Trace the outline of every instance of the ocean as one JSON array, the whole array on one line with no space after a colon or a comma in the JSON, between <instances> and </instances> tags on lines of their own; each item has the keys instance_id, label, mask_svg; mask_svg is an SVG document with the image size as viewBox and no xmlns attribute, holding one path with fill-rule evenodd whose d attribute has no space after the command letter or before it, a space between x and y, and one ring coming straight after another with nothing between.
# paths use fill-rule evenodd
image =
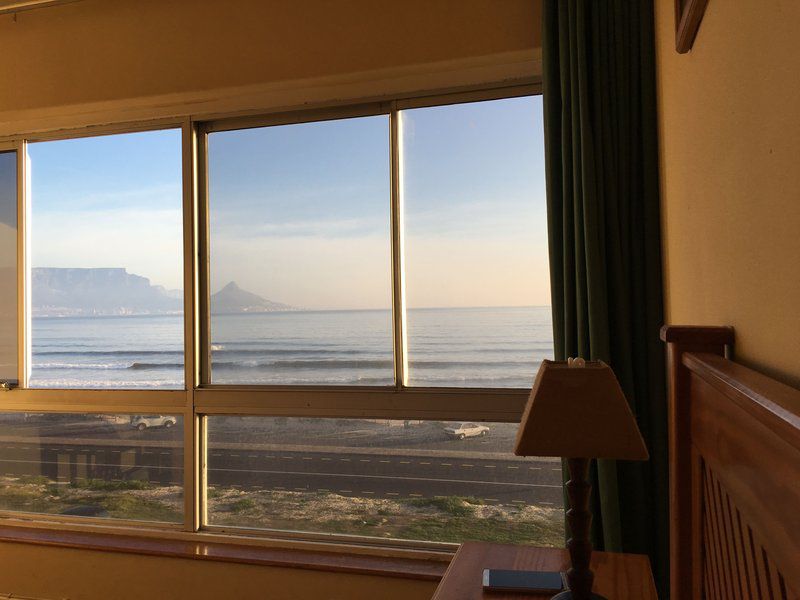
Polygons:
<instances>
[{"instance_id":1,"label":"ocean","mask_svg":"<svg viewBox=\"0 0 800 600\"><path fill-rule=\"evenodd\" d=\"M213 315L211 324L212 384L319 385L393 385L392 319L390 310L347 310L339 311L303 311ZM410 309L407 314L409 386L434 386L528 388L542 359L552 358L553 349L550 307ZM30 386L41 388L183 388L183 317L178 315L153 316L66 317L34 318L32 322L32 358Z\"/></svg>"}]
</instances>

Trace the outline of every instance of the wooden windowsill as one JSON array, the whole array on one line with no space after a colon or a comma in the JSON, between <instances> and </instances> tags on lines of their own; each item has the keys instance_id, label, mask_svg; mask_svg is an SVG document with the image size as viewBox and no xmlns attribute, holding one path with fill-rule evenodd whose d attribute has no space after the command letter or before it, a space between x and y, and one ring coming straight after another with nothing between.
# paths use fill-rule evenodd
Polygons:
<instances>
[{"instance_id":1,"label":"wooden windowsill","mask_svg":"<svg viewBox=\"0 0 800 600\"><path fill-rule=\"evenodd\" d=\"M448 565L447 561L355 554L345 552L327 552L237 544L233 542L215 541L196 541L132 536L107 533L72 531L0 525L0 542L32 544L108 552L117 552L164 557L237 563L277 567L294 568L433 581L440 581Z\"/></svg>"}]
</instances>

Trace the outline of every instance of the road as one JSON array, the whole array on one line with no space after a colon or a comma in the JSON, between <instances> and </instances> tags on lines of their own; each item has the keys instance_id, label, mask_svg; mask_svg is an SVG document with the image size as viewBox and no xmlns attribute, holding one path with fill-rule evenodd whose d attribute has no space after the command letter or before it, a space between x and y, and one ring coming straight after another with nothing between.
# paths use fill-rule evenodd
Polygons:
<instances>
[{"instance_id":1,"label":"road","mask_svg":"<svg viewBox=\"0 0 800 600\"><path fill-rule=\"evenodd\" d=\"M226 448L219 444L210 449L208 455L208 480L210 486L305 492L330 492L348 496L387 498L465 496L478 498L488 503L519 503L553 505L561 503L561 468L557 462L545 460L521 460L492 453L443 451L417 452L397 450L368 450L343 447L334 450L286 450L278 446L267 449L255 448L251 445L233 444ZM23 436L12 440L0 438L0 475L17 477L21 475L43 475L53 480L65 483L79 478L112 480L143 479L159 485L181 485L183 475L182 450L178 442L151 440L146 446L139 440L44 439L39 443Z\"/></svg>"}]
</instances>

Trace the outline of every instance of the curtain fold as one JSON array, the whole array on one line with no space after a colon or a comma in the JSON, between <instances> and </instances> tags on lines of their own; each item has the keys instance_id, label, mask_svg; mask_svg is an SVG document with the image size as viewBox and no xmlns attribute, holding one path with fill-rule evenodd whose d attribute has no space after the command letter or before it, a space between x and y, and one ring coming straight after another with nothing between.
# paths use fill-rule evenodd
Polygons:
<instances>
[{"instance_id":1,"label":"curtain fold","mask_svg":"<svg viewBox=\"0 0 800 600\"><path fill-rule=\"evenodd\" d=\"M650 462L599 461L593 473L594 538L597 549L649 554L660 592L666 598L668 541L667 422L663 347L659 340L659 328L663 321L659 210L653 1L647 0L543 0L543 74L548 223L555 357L561 360L573 355L608 362L614 369L650 450Z\"/></svg>"}]
</instances>

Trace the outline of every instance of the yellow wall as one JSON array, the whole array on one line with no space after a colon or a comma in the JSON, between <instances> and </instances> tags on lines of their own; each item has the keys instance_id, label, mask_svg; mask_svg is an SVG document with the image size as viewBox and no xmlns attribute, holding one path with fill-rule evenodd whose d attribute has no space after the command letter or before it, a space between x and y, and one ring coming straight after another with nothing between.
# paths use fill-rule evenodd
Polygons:
<instances>
[{"instance_id":1,"label":"yellow wall","mask_svg":"<svg viewBox=\"0 0 800 600\"><path fill-rule=\"evenodd\" d=\"M420 600L431 598L436 585L430 582L283 568L274 568L239 564L57 548L0 542L0 593L54 600L246 600L250 599L289 600Z\"/></svg>"},{"instance_id":2,"label":"yellow wall","mask_svg":"<svg viewBox=\"0 0 800 600\"><path fill-rule=\"evenodd\" d=\"M201 0L83 0L73 4L22 13L0 17L0 111L91 102L239 86L258 83L339 75L349 73L531 50L538 44L540 2L528 0L421 0Z\"/></svg>"},{"instance_id":3,"label":"yellow wall","mask_svg":"<svg viewBox=\"0 0 800 600\"><path fill-rule=\"evenodd\" d=\"M533 57L538 46L540 3L534 0L254 0L83 0L74 4L0 17L0 128L7 132L26 131L25 127L65 126L62 107L71 106L72 115L83 113L73 107L107 102L107 114L137 98L187 94L205 90L229 90L233 88L302 79L341 77L337 93L346 93L347 73L395 70L432 63L480 64L502 55ZM77 600L152 598L235 599L264 598L366 599L378 596L385 600L429 598L435 586L428 582L114 554L0 543L0 592ZM279 88L271 88L261 96L266 102ZM140 115L127 111L120 120ZM435 73L426 84L437 86ZM303 101L301 87L294 97Z\"/></svg>"},{"instance_id":4,"label":"yellow wall","mask_svg":"<svg viewBox=\"0 0 800 600\"><path fill-rule=\"evenodd\" d=\"M675 52L672 0L656 0L662 194L667 322L681 324L730 324L736 328L736 359L800 387L800 75L800 39L798 35L800 3L788 0L727 0L710 2L692 52L682 56Z\"/></svg>"}]
</instances>

